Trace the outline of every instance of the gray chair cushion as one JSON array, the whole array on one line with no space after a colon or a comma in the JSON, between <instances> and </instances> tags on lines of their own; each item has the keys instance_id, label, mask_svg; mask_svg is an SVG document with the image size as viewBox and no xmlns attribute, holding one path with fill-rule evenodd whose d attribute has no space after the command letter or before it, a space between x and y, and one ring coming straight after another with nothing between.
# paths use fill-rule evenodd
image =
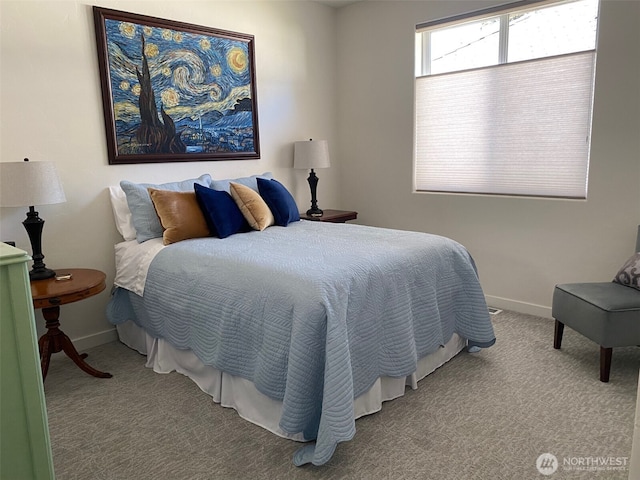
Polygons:
<instances>
[{"instance_id":1,"label":"gray chair cushion","mask_svg":"<svg viewBox=\"0 0 640 480\"><path fill-rule=\"evenodd\" d=\"M640 344L640 291L611 282L602 283L581 283L557 285L554 291L552 307L552 316L557 320L604 347L616 347L636 345Z\"/></svg>"},{"instance_id":2,"label":"gray chair cushion","mask_svg":"<svg viewBox=\"0 0 640 480\"><path fill-rule=\"evenodd\" d=\"M633 311L640 312L640 295L633 289L616 284L612 282L604 282L600 283L584 283L564 284L558 285L555 287L583 300L600 309L612 312Z\"/></svg>"}]
</instances>

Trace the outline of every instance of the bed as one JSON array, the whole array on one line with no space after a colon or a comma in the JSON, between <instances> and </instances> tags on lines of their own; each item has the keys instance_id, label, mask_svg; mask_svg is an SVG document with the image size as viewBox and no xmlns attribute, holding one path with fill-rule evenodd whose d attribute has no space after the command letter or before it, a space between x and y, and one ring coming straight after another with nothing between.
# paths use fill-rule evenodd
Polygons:
<instances>
[{"instance_id":1,"label":"bed","mask_svg":"<svg viewBox=\"0 0 640 480\"><path fill-rule=\"evenodd\" d=\"M115 246L116 277L106 316L117 328L121 341L147 356L147 366L163 374L174 370L187 375L217 403L236 409L240 416L281 436L305 443L294 454L293 463L322 465L330 460L338 444L354 438L356 418L379 410L383 402L403 395L406 384L417 389L417 382L463 350L476 351L493 345L495 337L473 259L462 245L442 236L350 224L338 224L300 220L293 199L282 184L266 174L229 180L214 180L208 175L186 181L152 186L127 182L110 189L117 227L125 240ZM227 211L235 206L247 223L229 235L225 230L232 221L212 218L211 206ZM216 197L212 204L200 198L200 192ZM267 218L257 229L252 222L262 216ZM189 219L191 232L185 233L184 220ZM162 195L171 199L168 206L162 203ZM275 187L276 196L265 187ZM191 225L198 216L199 227Z\"/></svg>"}]
</instances>

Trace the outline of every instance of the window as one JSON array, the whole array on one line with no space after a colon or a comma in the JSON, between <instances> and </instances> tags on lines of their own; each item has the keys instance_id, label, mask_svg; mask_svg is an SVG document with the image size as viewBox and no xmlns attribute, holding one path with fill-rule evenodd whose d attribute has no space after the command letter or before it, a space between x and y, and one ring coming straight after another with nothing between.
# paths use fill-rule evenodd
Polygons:
<instances>
[{"instance_id":1,"label":"window","mask_svg":"<svg viewBox=\"0 0 640 480\"><path fill-rule=\"evenodd\" d=\"M460 17L418 25L416 31L414 187L415 191L425 191L578 198L586 198L594 79L598 0L579 0L539 4L524 1Z\"/></svg>"}]
</instances>

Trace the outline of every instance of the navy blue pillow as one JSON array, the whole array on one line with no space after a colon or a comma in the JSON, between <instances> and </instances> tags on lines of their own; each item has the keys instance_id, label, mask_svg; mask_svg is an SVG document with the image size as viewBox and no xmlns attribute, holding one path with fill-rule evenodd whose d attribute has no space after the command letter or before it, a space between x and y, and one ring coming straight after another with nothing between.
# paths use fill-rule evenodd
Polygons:
<instances>
[{"instance_id":1,"label":"navy blue pillow","mask_svg":"<svg viewBox=\"0 0 640 480\"><path fill-rule=\"evenodd\" d=\"M213 235L221 238L225 238L236 233L249 230L249 226L244 216L230 194L225 191L218 191L195 183L194 187L197 200L202 210L209 229Z\"/></svg>"},{"instance_id":2,"label":"navy blue pillow","mask_svg":"<svg viewBox=\"0 0 640 480\"><path fill-rule=\"evenodd\" d=\"M259 193L272 212L275 220L275 224L281 226L286 226L290 223L300 220L299 211L294 199L288 190L281 183L274 179L266 180L268 179L258 178L257 181Z\"/></svg>"}]
</instances>

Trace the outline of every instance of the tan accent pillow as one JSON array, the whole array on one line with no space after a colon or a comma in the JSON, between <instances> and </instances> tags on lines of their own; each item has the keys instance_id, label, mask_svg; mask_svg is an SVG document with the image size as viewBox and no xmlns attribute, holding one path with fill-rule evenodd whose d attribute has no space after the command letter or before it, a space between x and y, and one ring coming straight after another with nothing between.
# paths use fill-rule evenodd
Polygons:
<instances>
[{"instance_id":1,"label":"tan accent pillow","mask_svg":"<svg viewBox=\"0 0 640 480\"><path fill-rule=\"evenodd\" d=\"M261 231L270 226L274 225L275 221L273 214L261 196L254 190L249 187L236 183L231 182L230 185L230 194L240 209L243 215L251 227L255 230Z\"/></svg>"},{"instance_id":2,"label":"tan accent pillow","mask_svg":"<svg viewBox=\"0 0 640 480\"><path fill-rule=\"evenodd\" d=\"M157 213L163 228L163 243L167 245L191 238L205 237L210 235L204 216L200 208L194 191L188 192L179 192L149 188L148 191Z\"/></svg>"}]
</instances>

